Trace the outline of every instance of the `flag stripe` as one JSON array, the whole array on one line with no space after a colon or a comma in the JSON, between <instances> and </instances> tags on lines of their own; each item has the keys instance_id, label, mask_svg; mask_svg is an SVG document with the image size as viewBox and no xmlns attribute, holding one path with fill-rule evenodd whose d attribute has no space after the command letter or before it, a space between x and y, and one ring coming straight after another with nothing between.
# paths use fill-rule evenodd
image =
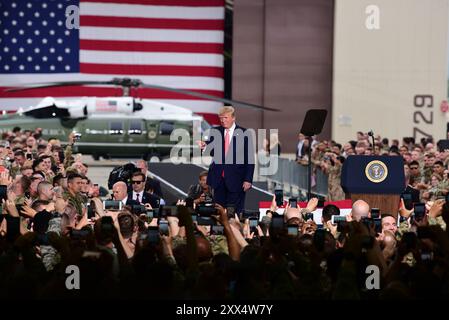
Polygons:
<instances>
[{"instance_id":1,"label":"flag stripe","mask_svg":"<svg viewBox=\"0 0 449 320\"><path fill-rule=\"evenodd\" d=\"M128 63L128 61L133 61L135 65L169 65L176 66L176 65L187 66L223 67L223 56L216 54L183 53L174 53L132 52L94 51L96 50L80 50L80 63L102 63L106 61L110 64L120 64L124 65Z\"/></svg>"},{"instance_id":2,"label":"flag stripe","mask_svg":"<svg viewBox=\"0 0 449 320\"><path fill-rule=\"evenodd\" d=\"M192 76L215 77L223 78L223 68L215 67L189 66L172 66L150 65L141 65L131 64L125 65L103 64L80 63L80 71L83 73L91 73L96 74L100 73L105 74L119 74L123 75L127 74L140 75L165 75L169 76L171 75Z\"/></svg>"},{"instance_id":3,"label":"flag stripe","mask_svg":"<svg viewBox=\"0 0 449 320\"><path fill-rule=\"evenodd\" d=\"M224 82L222 78L210 77L173 76L158 76L152 75L150 76L139 76L139 78L142 82L151 84L176 88L193 89L216 90L223 91L224 86ZM16 87L26 83L41 83L48 82L49 78L53 81L57 82L62 81L66 81L68 76L67 74L20 74L6 77L0 77L0 86L5 87ZM133 77L133 74L121 75L113 75L91 74L87 75L83 74L70 74L70 80L75 81L86 81L90 80L95 81L108 81L115 77Z\"/></svg>"},{"instance_id":4,"label":"flag stripe","mask_svg":"<svg viewBox=\"0 0 449 320\"><path fill-rule=\"evenodd\" d=\"M224 35L223 31L185 30L177 30L157 29L157 31L140 28L129 28L89 27L88 26L80 28L80 39L101 40L137 41L141 41L172 42L203 43L218 43L222 44Z\"/></svg>"},{"instance_id":5,"label":"flag stripe","mask_svg":"<svg viewBox=\"0 0 449 320\"><path fill-rule=\"evenodd\" d=\"M193 43L171 42L155 42L133 41L120 41L98 40L88 40L82 39L80 42L80 49L89 50L99 50L122 51L156 52L174 52L207 53L212 53L223 54L223 44L207 43Z\"/></svg>"},{"instance_id":6,"label":"flag stripe","mask_svg":"<svg viewBox=\"0 0 449 320\"><path fill-rule=\"evenodd\" d=\"M209 20L181 19L139 18L135 17L131 18L127 17L119 17L97 16L84 15L80 17L80 24L82 27L87 26L110 27L133 28L142 28L165 29L179 29L202 30L223 30L224 26L224 20Z\"/></svg>"},{"instance_id":7,"label":"flag stripe","mask_svg":"<svg viewBox=\"0 0 449 320\"><path fill-rule=\"evenodd\" d=\"M15 97L20 98L27 97L46 96L50 95L54 97L81 96L121 96L122 92L121 88L102 87L90 86L71 86L69 87L45 88L13 92L4 92L12 87L0 87L0 92L3 97ZM168 92L164 90L141 88L131 90L132 96L138 96L139 98L158 99L172 99L197 100L202 98L200 98L173 92ZM207 90L190 90L196 92L203 93L219 97L223 97L223 91Z\"/></svg>"},{"instance_id":8,"label":"flag stripe","mask_svg":"<svg viewBox=\"0 0 449 320\"><path fill-rule=\"evenodd\" d=\"M222 20L224 17L224 7L217 6L213 7L204 6L200 7L174 6L164 6L160 5L156 6L150 5L144 5L116 3L80 2L80 15L108 16L123 17L123 16L130 17L155 18L184 19L215 19Z\"/></svg>"},{"instance_id":9,"label":"flag stripe","mask_svg":"<svg viewBox=\"0 0 449 320\"><path fill-rule=\"evenodd\" d=\"M153 5L176 6L190 6L194 7L198 6L199 7L206 6L208 7L217 6L221 7L224 6L224 0L210 0L206 1L202 0L83 0L83 2L106 3L134 4L147 5Z\"/></svg>"}]
</instances>

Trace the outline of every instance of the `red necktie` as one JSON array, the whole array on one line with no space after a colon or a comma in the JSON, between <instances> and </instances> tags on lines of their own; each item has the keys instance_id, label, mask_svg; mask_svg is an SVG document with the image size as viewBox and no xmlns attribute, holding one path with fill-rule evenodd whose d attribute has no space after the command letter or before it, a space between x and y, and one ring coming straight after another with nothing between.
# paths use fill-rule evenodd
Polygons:
<instances>
[{"instance_id":1,"label":"red necktie","mask_svg":"<svg viewBox=\"0 0 449 320\"><path fill-rule=\"evenodd\" d=\"M229 133L229 129L225 129L226 133L225 134L225 145L224 147L225 155L227 154L229 147L230 138ZM222 177L224 177L224 169L222 172Z\"/></svg>"}]
</instances>

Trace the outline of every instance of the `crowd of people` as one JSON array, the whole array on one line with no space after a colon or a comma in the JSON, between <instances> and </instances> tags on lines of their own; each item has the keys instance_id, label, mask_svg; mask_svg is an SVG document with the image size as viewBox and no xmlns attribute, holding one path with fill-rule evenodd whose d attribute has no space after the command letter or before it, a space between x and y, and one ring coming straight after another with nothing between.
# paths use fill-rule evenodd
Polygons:
<instances>
[{"instance_id":1,"label":"crowd of people","mask_svg":"<svg viewBox=\"0 0 449 320\"><path fill-rule=\"evenodd\" d=\"M341 169L346 158L351 155L377 155L398 156L402 157L404 161L406 181L408 186L407 191L413 194L415 202L424 201L431 201L444 198L449 192L448 168L449 158L449 150L439 150L433 140L424 138L418 142L410 137L404 138L401 144L398 140L389 141L389 139L378 136L374 138L374 149L367 133L358 132L356 140L349 141L342 146L334 141L319 141L313 138L311 156L314 167L314 171L321 170L328 175L328 200L336 201L345 199L345 195L341 187ZM298 163L306 166L308 162L308 155L309 141L303 134L299 134L298 139L296 158Z\"/></svg>"},{"instance_id":2,"label":"crowd of people","mask_svg":"<svg viewBox=\"0 0 449 320\"><path fill-rule=\"evenodd\" d=\"M70 134L67 146L55 139L44 140L39 130L33 132L16 129L3 135L0 147L0 195L2 203L0 219L0 298L7 298L67 298L232 299L356 299L449 298L449 230L445 227L449 220L449 205L437 195L447 193L446 189L437 190L446 179L447 154L434 151L433 145L417 146L410 143L404 148L394 141L391 147L385 139L371 151L365 136L342 147L334 143L316 142L312 155L315 165L337 177L345 156L352 154L387 154L404 157L409 187L419 190L420 199L426 199L425 215L419 217L403 203L397 213L376 215L368 203L361 200L354 203L350 214L336 222L341 215L338 207L329 204L323 208L321 222L316 224L311 213L317 209L318 199L312 198L305 208L288 205L279 209L275 197L267 214L260 218L257 211L233 212L233 208L214 204L212 191L206 184L207 173L202 172L197 183L191 187L187 198L179 200L174 207L165 205L160 185L152 178L146 161L138 161L134 172L123 181L115 181L111 194L89 179L89 169L79 156L72 153L75 138ZM78 266L81 277L79 289L69 290L66 285L68 266ZM367 265L379 268L379 287L374 289L366 285ZM298 161L304 161L308 144L304 140Z\"/></svg>"}]
</instances>

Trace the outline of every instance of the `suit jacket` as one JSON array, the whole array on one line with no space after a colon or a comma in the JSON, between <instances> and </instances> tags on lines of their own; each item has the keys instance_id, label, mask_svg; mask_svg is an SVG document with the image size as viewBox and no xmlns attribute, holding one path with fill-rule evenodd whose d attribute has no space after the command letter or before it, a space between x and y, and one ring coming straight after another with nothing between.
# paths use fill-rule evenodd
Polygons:
<instances>
[{"instance_id":1,"label":"suit jacket","mask_svg":"<svg viewBox=\"0 0 449 320\"><path fill-rule=\"evenodd\" d=\"M143 194L141 202L142 204L149 203L152 207L153 208L158 208L160 205L160 198L155 195L145 192L143 192ZM132 200L133 194L133 192L129 192L128 195L127 205L130 200L134 202L134 204L141 204L136 201L137 200Z\"/></svg>"},{"instance_id":2,"label":"suit jacket","mask_svg":"<svg viewBox=\"0 0 449 320\"><path fill-rule=\"evenodd\" d=\"M147 176L146 178L145 189L147 191L150 189L152 189L154 194L158 197L163 199L163 195L162 190L160 184L161 183L157 180Z\"/></svg>"},{"instance_id":3,"label":"suit jacket","mask_svg":"<svg viewBox=\"0 0 449 320\"><path fill-rule=\"evenodd\" d=\"M244 181L252 183L255 164L254 153L254 141L246 129L236 125L229 147L227 154L224 153L225 131L223 127L212 128L210 134L211 137L204 152L213 156L213 160L209 168L207 180L207 184L213 188L217 188L221 181L223 171L224 173L224 179L227 189L233 192L242 191L242 186Z\"/></svg>"}]
</instances>

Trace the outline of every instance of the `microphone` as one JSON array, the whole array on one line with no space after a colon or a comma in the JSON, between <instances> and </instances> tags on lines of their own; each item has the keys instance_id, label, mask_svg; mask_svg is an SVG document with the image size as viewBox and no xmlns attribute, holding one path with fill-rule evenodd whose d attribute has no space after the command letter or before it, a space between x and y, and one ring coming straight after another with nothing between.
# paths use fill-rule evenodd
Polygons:
<instances>
[{"instance_id":1,"label":"microphone","mask_svg":"<svg viewBox=\"0 0 449 320\"><path fill-rule=\"evenodd\" d=\"M368 132L368 137L369 135L372 139L372 147L374 153L374 133L372 129Z\"/></svg>"}]
</instances>

